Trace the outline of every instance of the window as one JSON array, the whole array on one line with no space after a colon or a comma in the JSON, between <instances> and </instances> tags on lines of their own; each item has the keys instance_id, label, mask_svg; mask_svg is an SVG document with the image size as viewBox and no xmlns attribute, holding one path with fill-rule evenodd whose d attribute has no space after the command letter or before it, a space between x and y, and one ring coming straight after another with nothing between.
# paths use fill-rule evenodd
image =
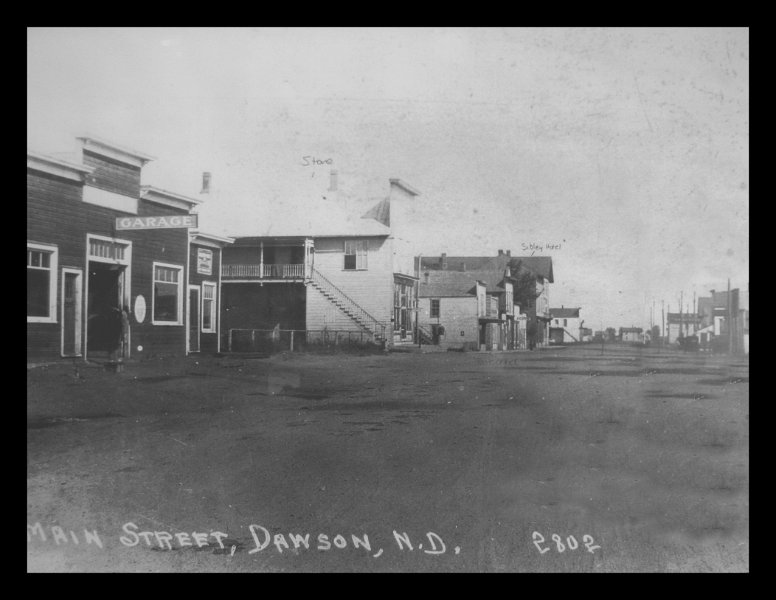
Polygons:
<instances>
[{"instance_id":1,"label":"window","mask_svg":"<svg viewBox=\"0 0 776 600\"><path fill-rule=\"evenodd\" d=\"M367 270L367 240L354 240L352 241L345 241L344 270Z\"/></svg>"},{"instance_id":2,"label":"window","mask_svg":"<svg viewBox=\"0 0 776 600\"><path fill-rule=\"evenodd\" d=\"M212 283L202 282L202 331L212 333L216 332L216 304L215 295L216 285Z\"/></svg>"},{"instance_id":3,"label":"window","mask_svg":"<svg viewBox=\"0 0 776 600\"><path fill-rule=\"evenodd\" d=\"M56 322L56 291L58 250L56 246L27 243L27 322L47 322L52 323Z\"/></svg>"},{"instance_id":4,"label":"window","mask_svg":"<svg viewBox=\"0 0 776 600\"><path fill-rule=\"evenodd\" d=\"M178 266L159 263L153 263L153 296L152 321L154 325L182 325L182 267Z\"/></svg>"},{"instance_id":5,"label":"window","mask_svg":"<svg viewBox=\"0 0 776 600\"><path fill-rule=\"evenodd\" d=\"M564 327L566 327L568 323L567 324L567 319L564 319Z\"/></svg>"},{"instance_id":6,"label":"window","mask_svg":"<svg viewBox=\"0 0 776 600\"><path fill-rule=\"evenodd\" d=\"M430 304L430 318L440 318L440 299L431 299Z\"/></svg>"},{"instance_id":7,"label":"window","mask_svg":"<svg viewBox=\"0 0 776 600\"><path fill-rule=\"evenodd\" d=\"M126 245L102 239L94 238L89 238L89 254L90 258L100 258L113 260L120 262L125 260L125 253Z\"/></svg>"}]
</instances>

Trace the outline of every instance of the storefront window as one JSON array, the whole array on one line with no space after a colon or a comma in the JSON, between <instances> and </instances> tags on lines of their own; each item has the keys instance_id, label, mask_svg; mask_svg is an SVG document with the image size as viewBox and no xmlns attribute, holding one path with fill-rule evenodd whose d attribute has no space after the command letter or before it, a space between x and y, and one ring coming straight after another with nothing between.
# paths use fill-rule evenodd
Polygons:
<instances>
[{"instance_id":1,"label":"storefront window","mask_svg":"<svg viewBox=\"0 0 776 600\"><path fill-rule=\"evenodd\" d=\"M162 265L154 262L153 324L172 325L181 324L181 297L182 267L171 265Z\"/></svg>"},{"instance_id":2,"label":"storefront window","mask_svg":"<svg viewBox=\"0 0 776 600\"><path fill-rule=\"evenodd\" d=\"M50 247L36 244L27 244L27 322L55 322L57 262L57 250L55 246Z\"/></svg>"}]
</instances>

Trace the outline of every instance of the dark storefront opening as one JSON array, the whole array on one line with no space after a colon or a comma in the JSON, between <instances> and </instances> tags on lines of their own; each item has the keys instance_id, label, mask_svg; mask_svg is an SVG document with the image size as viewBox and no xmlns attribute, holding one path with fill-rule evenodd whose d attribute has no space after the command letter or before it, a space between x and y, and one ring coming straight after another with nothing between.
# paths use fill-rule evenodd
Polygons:
<instances>
[{"instance_id":1,"label":"dark storefront opening","mask_svg":"<svg viewBox=\"0 0 776 600\"><path fill-rule=\"evenodd\" d=\"M222 288L222 303L223 309L221 326L222 338L222 347L228 347L229 329L266 331L275 329L302 331L306 329L306 288L304 284L288 283L261 284L257 283L225 283Z\"/></svg>"},{"instance_id":2,"label":"dark storefront opening","mask_svg":"<svg viewBox=\"0 0 776 600\"><path fill-rule=\"evenodd\" d=\"M90 262L89 269L88 292L88 353L97 352L111 353L119 351L121 344L121 301L123 292L124 266L105 264Z\"/></svg>"}]
</instances>

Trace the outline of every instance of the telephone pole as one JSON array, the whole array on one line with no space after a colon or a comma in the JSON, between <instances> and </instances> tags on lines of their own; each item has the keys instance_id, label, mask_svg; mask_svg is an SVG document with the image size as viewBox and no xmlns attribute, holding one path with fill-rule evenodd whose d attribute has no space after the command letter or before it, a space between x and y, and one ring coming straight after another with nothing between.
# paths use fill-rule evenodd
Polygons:
<instances>
[{"instance_id":1,"label":"telephone pole","mask_svg":"<svg viewBox=\"0 0 776 600\"><path fill-rule=\"evenodd\" d=\"M665 301L661 299L662 306L661 329L660 341L659 350L660 352L660 347L665 343L665 339L666 334L665 329Z\"/></svg>"},{"instance_id":2,"label":"telephone pole","mask_svg":"<svg viewBox=\"0 0 776 600\"><path fill-rule=\"evenodd\" d=\"M733 353L732 316L731 286L730 282L730 278L728 278L727 293L727 303L728 323L727 330L728 328L729 348L729 354L732 355Z\"/></svg>"}]
</instances>

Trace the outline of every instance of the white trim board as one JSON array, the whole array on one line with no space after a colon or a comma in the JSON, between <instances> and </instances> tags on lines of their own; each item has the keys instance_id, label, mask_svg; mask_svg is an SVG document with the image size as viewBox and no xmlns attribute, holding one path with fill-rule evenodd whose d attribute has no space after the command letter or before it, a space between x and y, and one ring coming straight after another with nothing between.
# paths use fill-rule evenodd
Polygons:
<instances>
[{"instance_id":1,"label":"white trim board","mask_svg":"<svg viewBox=\"0 0 776 600\"><path fill-rule=\"evenodd\" d=\"M57 323L57 303L58 261L58 246L50 244L45 244L27 241L27 248L49 253L51 257L49 260L49 268L40 270L49 270L49 317L35 316L27 316L27 323Z\"/></svg>"}]
</instances>

